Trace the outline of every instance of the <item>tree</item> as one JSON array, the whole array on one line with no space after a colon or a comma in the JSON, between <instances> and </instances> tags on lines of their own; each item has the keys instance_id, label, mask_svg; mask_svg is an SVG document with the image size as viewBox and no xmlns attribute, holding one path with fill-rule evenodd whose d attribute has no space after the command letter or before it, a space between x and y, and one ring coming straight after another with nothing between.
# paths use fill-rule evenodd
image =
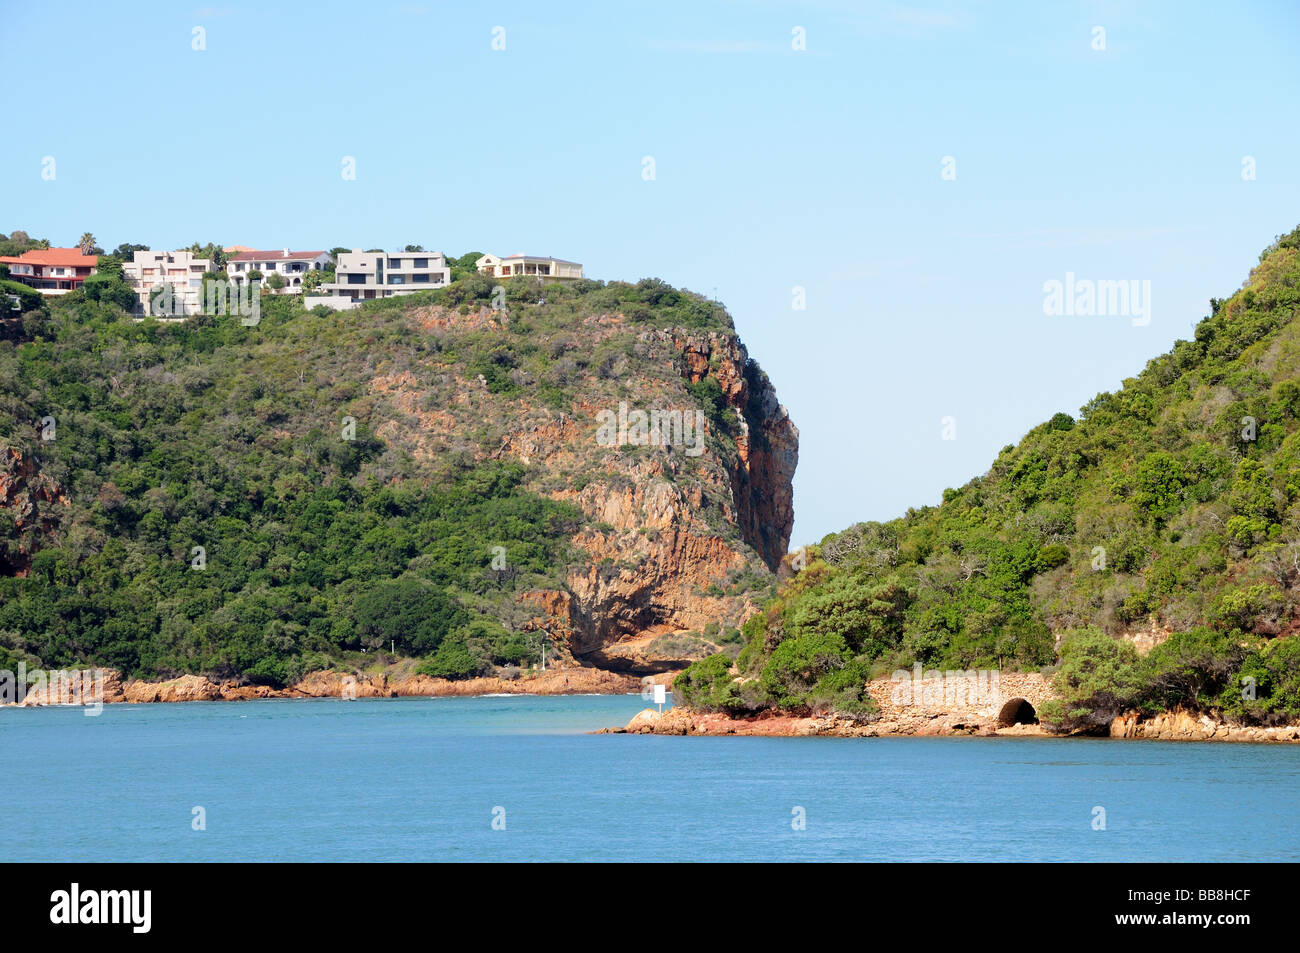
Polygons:
<instances>
[{"instance_id":1,"label":"tree","mask_svg":"<svg viewBox=\"0 0 1300 953\"><path fill-rule=\"evenodd\" d=\"M829 634L839 637L857 653L863 653L874 658L896 645L901 640L903 615L912 595L894 580L873 581L846 574L836 578L805 599L792 615L793 626L797 635Z\"/></svg>"},{"instance_id":2,"label":"tree","mask_svg":"<svg viewBox=\"0 0 1300 953\"><path fill-rule=\"evenodd\" d=\"M228 260L228 256L221 246L214 243L201 244L195 241L188 250L197 257L210 260L214 268L223 271Z\"/></svg>"},{"instance_id":3,"label":"tree","mask_svg":"<svg viewBox=\"0 0 1300 953\"><path fill-rule=\"evenodd\" d=\"M416 655L427 655L436 650L448 633L469 621L468 613L454 600L429 583L410 577L401 578L381 583L361 595L356 602L355 615L357 627L363 634L363 644L372 648L384 647L392 643L401 651Z\"/></svg>"},{"instance_id":4,"label":"tree","mask_svg":"<svg viewBox=\"0 0 1300 953\"><path fill-rule=\"evenodd\" d=\"M475 276L477 272L476 261L483 256L483 252L470 252L455 258L448 258L447 262L451 273L450 280L454 282Z\"/></svg>"},{"instance_id":5,"label":"tree","mask_svg":"<svg viewBox=\"0 0 1300 953\"><path fill-rule=\"evenodd\" d=\"M17 256L29 250L49 247L48 241L34 240L24 230L15 230L6 238L0 234L0 255Z\"/></svg>"},{"instance_id":6,"label":"tree","mask_svg":"<svg viewBox=\"0 0 1300 953\"><path fill-rule=\"evenodd\" d=\"M89 255L93 253L96 246L94 235L88 232L82 235L78 243L78 247L83 255Z\"/></svg>"},{"instance_id":7,"label":"tree","mask_svg":"<svg viewBox=\"0 0 1300 953\"><path fill-rule=\"evenodd\" d=\"M414 244L409 244L405 246L404 251L409 252L424 252L425 250L422 245Z\"/></svg>"},{"instance_id":8,"label":"tree","mask_svg":"<svg viewBox=\"0 0 1300 953\"><path fill-rule=\"evenodd\" d=\"M1183 506L1183 491L1188 482L1186 473L1180 461L1170 453L1163 451L1150 452L1138 466L1133 502L1138 510L1156 525L1161 525Z\"/></svg>"},{"instance_id":9,"label":"tree","mask_svg":"<svg viewBox=\"0 0 1300 953\"><path fill-rule=\"evenodd\" d=\"M108 276L123 281L122 259L115 254L107 254L99 256L96 268L96 275L90 276Z\"/></svg>"},{"instance_id":10,"label":"tree","mask_svg":"<svg viewBox=\"0 0 1300 953\"><path fill-rule=\"evenodd\" d=\"M100 273L89 276L83 284L83 291L89 300L115 304L125 311L132 312L138 301L137 293L121 278L120 264L116 273Z\"/></svg>"},{"instance_id":11,"label":"tree","mask_svg":"<svg viewBox=\"0 0 1300 953\"><path fill-rule=\"evenodd\" d=\"M336 279L336 274L333 268L326 269L312 270L306 273L303 279L302 288L303 292L308 292L316 290L323 284L333 283Z\"/></svg>"},{"instance_id":12,"label":"tree","mask_svg":"<svg viewBox=\"0 0 1300 953\"><path fill-rule=\"evenodd\" d=\"M126 243L121 243L113 250L112 255L123 261L133 261L135 251L146 251L150 250L150 246L142 244Z\"/></svg>"}]
</instances>

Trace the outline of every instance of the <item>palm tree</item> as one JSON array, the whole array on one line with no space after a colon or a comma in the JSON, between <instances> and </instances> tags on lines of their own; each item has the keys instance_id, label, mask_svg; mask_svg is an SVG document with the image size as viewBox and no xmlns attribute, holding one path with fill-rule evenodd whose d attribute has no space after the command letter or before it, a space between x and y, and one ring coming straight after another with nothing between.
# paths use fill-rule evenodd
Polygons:
<instances>
[{"instance_id":1,"label":"palm tree","mask_svg":"<svg viewBox=\"0 0 1300 953\"><path fill-rule=\"evenodd\" d=\"M91 233L87 232L82 235L78 243L78 247L83 255L87 255L91 254L96 245L95 237Z\"/></svg>"}]
</instances>

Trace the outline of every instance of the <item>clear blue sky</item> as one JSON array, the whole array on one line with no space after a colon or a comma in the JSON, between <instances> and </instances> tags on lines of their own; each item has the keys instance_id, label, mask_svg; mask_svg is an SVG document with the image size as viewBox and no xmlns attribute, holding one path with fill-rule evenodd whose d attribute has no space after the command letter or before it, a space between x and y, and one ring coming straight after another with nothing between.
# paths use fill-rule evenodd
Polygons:
<instances>
[{"instance_id":1,"label":"clear blue sky","mask_svg":"<svg viewBox=\"0 0 1300 953\"><path fill-rule=\"evenodd\" d=\"M1233 292L1270 239L1300 223L1300 5L1292 3L668 3L227 3L200 9L173 3L76 4L0 2L0 47L10 108L0 153L0 232L20 228L63 245L91 230L105 248L129 240L160 248L212 241L266 248L397 247L414 242L451 253L528 251L579 260L596 279L661 278L724 300L752 354L767 369L802 433L794 546L863 519L887 519L985 471L999 449L1060 409L1073 413L1097 392L1113 389L1194 327L1212 297ZM1044 316L1043 282L1076 277L1151 281L1151 323L1140 328L1124 317ZM793 286L806 287L807 310L792 310ZM943 417L956 417L956 440L940 439ZM356 157L356 181L341 178L343 156ZM791 50L793 27L806 29L806 51ZM56 159L55 181L40 179L44 156ZM955 157L956 180L941 178L942 157ZM656 180L642 179L642 157L654 156ZM192 50L193 27L206 29L206 50ZM1242 180L1242 157L1255 158L1256 179ZM505 27L505 51L490 48L495 26ZM1093 50L1095 26L1105 28L1105 51Z\"/></svg>"}]
</instances>

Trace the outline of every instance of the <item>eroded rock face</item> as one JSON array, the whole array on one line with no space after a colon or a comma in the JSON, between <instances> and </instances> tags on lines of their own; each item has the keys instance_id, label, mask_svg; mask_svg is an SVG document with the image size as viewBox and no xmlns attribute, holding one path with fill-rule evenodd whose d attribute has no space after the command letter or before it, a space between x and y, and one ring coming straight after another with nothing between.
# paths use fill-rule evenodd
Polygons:
<instances>
[{"instance_id":1,"label":"eroded rock face","mask_svg":"<svg viewBox=\"0 0 1300 953\"><path fill-rule=\"evenodd\" d=\"M567 331L585 355L617 340L627 343L608 371L574 372L572 402L562 410L543 404L526 388L507 399L451 365L422 373L396 372L373 379L371 392L400 412L375 429L378 436L410 451L416 459L435 461L447 447L463 447L466 432L482 431L475 457L518 461L531 468L530 489L576 506L587 519L572 538L578 557L565 569L565 591L538 591L523 598L533 616L518 626L522 631L544 630L576 660L634 674L680 667L700 654L683 648L675 659L662 645L627 645L681 633L701 633L708 624L735 629L758 608L761 588L771 582L787 551L793 524L793 477L798 457L798 432L771 384L734 333L676 328L639 330L621 314L589 315ZM598 439L601 415L620 410L709 411L705 444L606 445ZM416 313L423 327L452 338L462 330L507 330L512 317L484 310L465 314L433 306ZM724 406L704 409L691 392L707 381L716 381Z\"/></svg>"},{"instance_id":2,"label":"eroded rock face","mask_svg":"<svg viewBox=\"0 0 1300 953\"><path fill-rule=\"evenodd\" d=\"M221 687L204 676L192 675L185 675L178 678L156 683L152 682L137 681L126 684L124 691L125 701L133 703L171 702L190 701L214 701L222 699Z\"/></svg>"},{"instance_id":3,"label":"eroded rock face","mask_svg":"<svg viewBox=\"0 0 1300 953\"><path fill-rule=\"evenodd\" d=\"M0 516L7 516L12 522L12 529L0 525L13 540L7 548L0 548L0 575L26 576L30 561L32 540L44 538L42 545L49 545L58 525L57 506L67 503L63 490L56 481L41 471L35 460L13 447L0 446Z\"/></svg>"},{"instance_id":4,"label":"eroded rock face","mask_svg":"<svg viewBox=\"0 0 1300 953\"><path fill-rule=\"evenodd\" d=\"M1136 711L1125 712L1111 722L1109 733L1112 738L1176 741L1201 741L1220 740L1255 743L1300 741L1300 725L1258 726L1231 725L1202 714L1197 714L1181 708L1147 717Z\"/></svg>"},{"instance_id":5,"label":"eroded rock face","mask_svg":"<svg viewBox=\"0 0 1300 953\"><path fill-rule=\"evenodd\" d=\"M569 572L568 586L574 597L571 646L574 654L605 666L634 671L659 671L665 666L637 652L638 661L627 663L628 654L607 648L654 633L701 629L710 622L738 625L758 608L749 597L726 592L727 578L747 570L773 574L786 554L793 525L793 476L798 456L798 433L765 374L749 365L747 351L735 335L655 329L638 335L653 355L675 363L685 382L694 385L710 379L716 381L734 417L734 454L728 448L698 470L699 484L677 480L681 454L655 447L625 462L630 480L619 487L604 481L590 484L570 498L614 532L579 534L574 542L592 557L592 563Z\"/></svg>"},{"instance_id":6,"label":"eroded rock face","mask_svg":"<svg viewBox=\"0 0 1300 953\"><path fill-rule=\"evenodd\" d=\"M774 573L787 551L794 518L792 481L798 459L798 432L766 376L749 367L749 354L735 335L671 330L644 332L643 339L667 341L681 354L686 378L693 384L711 378L717 381L741 424L737 442L739 465L731 471L737 521L745 541L756 549Z\"/></svg>"}]
</instances>

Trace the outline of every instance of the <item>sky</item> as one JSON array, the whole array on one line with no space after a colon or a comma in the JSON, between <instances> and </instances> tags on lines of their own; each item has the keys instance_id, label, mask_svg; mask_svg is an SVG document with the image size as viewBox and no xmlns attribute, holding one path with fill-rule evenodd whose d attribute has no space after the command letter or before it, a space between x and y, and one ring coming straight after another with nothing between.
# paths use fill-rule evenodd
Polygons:
<instances>
[{"instance_id":1,"label":"sky","mask_svg":"<svg viewBox=\"0 0 1300 953\"><path fill-rule=\"evenodd\" d=\"M925 2L408 3L72 3L0 0L0 50L12 109L0 147L0 226L70 246L87 230L106 248L133 241L164 249L210 242L265 248L376 247L545 254L582 262L589 278L634 281L651 275L721 300L801 432L792 548L864 520L894 518L987 471L999 450L1060 410L1072 414L1190 334L1211 299L1236 291L1271 239L1300 225L1300 3ZM1124 313L1047 313L1050 282L1122 282L1135 293Z\"/></svg>"}]
</instances>

